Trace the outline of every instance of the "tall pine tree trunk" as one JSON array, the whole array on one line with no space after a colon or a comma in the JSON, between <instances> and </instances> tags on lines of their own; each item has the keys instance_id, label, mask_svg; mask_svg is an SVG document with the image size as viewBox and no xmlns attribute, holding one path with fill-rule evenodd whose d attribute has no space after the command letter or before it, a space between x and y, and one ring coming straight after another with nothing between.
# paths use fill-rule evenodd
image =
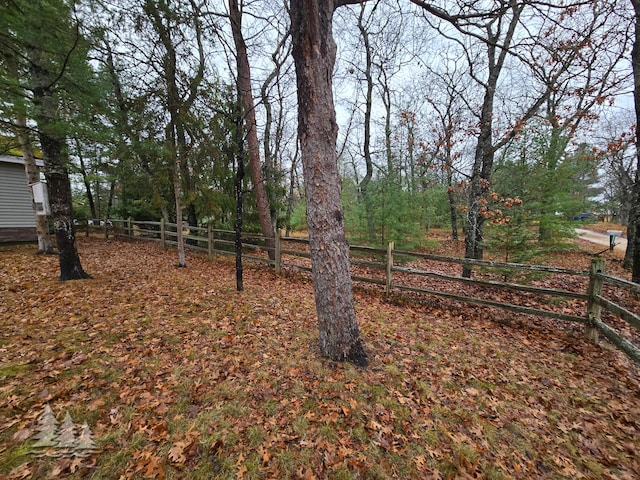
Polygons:
<instances>
[{"instance_id":1,"label":"tall pine tree trunk","mask_svg":"<svg viewBox=\"0 0 640 480\"><path fill-rule=\"evenodd\" d=\"M57 105L51 91L43 85L51 85L46 76L41 72L36 72L39 86L33 89L33 100L36 107L35 119L38 127L38 133L45 163L45 176L47 181L57 247L59 252L60 281L89 278L91 277L83 270L77 250L73 223L71 187L67 169L67 157L65 141L56 130L55 123Z\"/></svg>"},{"instance_id":2,"label":"tall pine tree trunk","mask_svg":"<svg viewBox=\"0 0 640 480\"><path fill-rule=\"evenodd\" d=\"M307 214L312 262L312 272L322 355L337 361L350 361L358 365L367 365L367 359L360 337L355 311L350 270L349 247L345 238L336 152L337 128L332 89L332 78L336 49L332 34L333 0L292 0L290 9L294 60L297 75L298 117L298 134L300 143L307 202Z\"/></svg>"}]
</instances>

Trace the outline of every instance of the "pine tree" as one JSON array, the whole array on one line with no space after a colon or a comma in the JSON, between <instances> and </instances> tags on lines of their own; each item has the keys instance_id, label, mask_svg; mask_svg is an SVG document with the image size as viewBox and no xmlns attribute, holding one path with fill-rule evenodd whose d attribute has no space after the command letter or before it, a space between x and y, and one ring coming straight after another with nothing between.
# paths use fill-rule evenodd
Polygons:
<instances>
[{"instance_id":1,"label":"pine tree","mask_svg":"<svg viewBox=\"0 0 640 480\"><path fill-rule=\"evenodd\" d=\"M77 438L74 452L76 457L87 457L95 453L99 453L99 449L94 441L92 433L89 426L85 421L81 428L79 435Z\"/></svg>"},{"instance_id":2,"label":"pine tree","mask_svg":"<svg viewBox=\"0 0 640 480\"><path fill-rule=\"evenodd\" d=\"M90 428L85 420L82 426L76 425L68 412L66 413L62 424L59 424L50 406L46 405L43 412L38 419L38 426L35 433L31 439L38 440L33 446L32 453L38 456L61 457L59 456L69 457L86 458L92 455L101 452L95 442Z\"/></svg>"},{"instance_id":3,"label":"pine tree","mask_svg":"<svg viewBox=\"0 0 640 480\"><path fill-rule=\"evenodd\" d=\"M58 447L58 422L55 417L52 410L48 404L46 404L43 412L39 417L37 430L36 434L32 437L34 440L38 440L33 446L35 454L42 455L46 454L44 449L52 449Z\"/></svg>"},{"instance_id":4,"label":"pine tree","mask_svg":"<svg viewBox=\"0 0 640 480\"><path fill-rule=\"evenodd\" d=\"M58 453L65 456L72 455L73 449L77 446L76 429L74 422L69 413L67 412L65 417L59 429L58 438Z\"/></svg>"}]
</instances>

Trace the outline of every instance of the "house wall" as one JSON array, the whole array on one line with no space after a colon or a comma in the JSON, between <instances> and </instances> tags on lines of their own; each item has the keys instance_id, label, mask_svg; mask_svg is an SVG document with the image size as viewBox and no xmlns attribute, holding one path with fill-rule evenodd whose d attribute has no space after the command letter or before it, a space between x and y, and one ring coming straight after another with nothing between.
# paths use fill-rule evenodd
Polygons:
<instances>
[{"instance_id":1,"label":"house wall","mask_svg":"<svg viewBox=\"0 0 640 480\"><path fill-rule=\"evenodd\" d=\"M16 163L8 163L0 161L0 242L27 241L37 241L34 212L23 165Z\"/></svg>"}]
</instances>

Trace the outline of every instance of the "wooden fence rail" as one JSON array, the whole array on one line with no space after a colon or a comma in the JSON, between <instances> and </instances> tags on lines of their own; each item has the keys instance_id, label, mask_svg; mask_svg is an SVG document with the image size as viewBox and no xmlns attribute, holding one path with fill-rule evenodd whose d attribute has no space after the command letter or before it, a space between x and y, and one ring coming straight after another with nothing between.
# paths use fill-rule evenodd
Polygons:
<instances>
[{"instance_id":1,"label":"wooden fence rail","mask_svg":"<svg viewBox=\"0 0 640 480\"><path fill-rule=\"evenodd\" d=\"M603 286L609 285L636 295L640 295L640 285L605 274L605 261L595 257L589 271L569 269L548 266L446 257L437 255L395 250L392 241L386 249L358 246L350 246L352 266L382 271L383 279L360 275L353 275L352 280L383 286L388 295L394 290L405 291L448 298L463 302L498 308L514 312L585 324L585 333L591 339L597 342L599 332L636 362L640 364L640 348L602 320L602 310L608 311L640 332L640 316L603 296ZM476 267L496 271L512 270L523 272L588 277L589 285L586 293L561 289L519 284L482 278L466 278L404 266L408 262L421 260ZM440 289L420 287L405 282L413 277L428 278L442 282L469 284L495 289L551 296L556 299L577 299L586 303L585 316L578 316L552 310L453 293ZM275 243L275 261L263 255L268 249L262 235L247 232L242 235L243 258L272 265L278 275L284 266L310 272L310 254L307 238L281 237L278 231ZM87 236L92 228L103 232L106 239L110 234L161 242L164 249L177 243L177 225L162 221L139 221L110 219L101 221L89 220L84 224ZM206 227L196 227L183 225L183 232L186 247L206 252L211 260L215 254L234 255L234 232ZM306 250L295 249L296 245L306 245Z\"/></svg>"}]
</instances>

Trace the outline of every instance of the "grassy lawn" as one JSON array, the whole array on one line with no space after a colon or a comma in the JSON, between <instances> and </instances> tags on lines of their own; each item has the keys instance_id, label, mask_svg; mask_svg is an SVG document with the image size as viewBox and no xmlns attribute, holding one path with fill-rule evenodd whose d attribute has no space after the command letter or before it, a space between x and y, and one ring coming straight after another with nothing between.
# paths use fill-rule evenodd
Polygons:
<instances>
[{"instance_id":1,"label":"grassy lawn","mask_svg":"<svg viewBox=\"0 0 640 480\"><path fill-rule=\"evenodd\" d=\"M611 347L590 345L577 327L558 324L557 329L531 322L497 322L493 310L440 302L438 307L390 303L380 294L356 292L358 318L370 361L367 370L320 358L312 286L306 277L277 277L265 267L245 266L245 292L236 292L233 262L190 254L187 269L175 269L176 255L149 243L79 238L83 267L94 279L59 283L57 257L33 256L33 246L6 246L0 253L0 478L188 479L275 478L325 479L535 478L640 479L640 385L637 368ZM60 421L67 411L77 423L88 422L100 452L83 459L33 454L38 419L48 403Z\"/></svg>"}]
</instances>

